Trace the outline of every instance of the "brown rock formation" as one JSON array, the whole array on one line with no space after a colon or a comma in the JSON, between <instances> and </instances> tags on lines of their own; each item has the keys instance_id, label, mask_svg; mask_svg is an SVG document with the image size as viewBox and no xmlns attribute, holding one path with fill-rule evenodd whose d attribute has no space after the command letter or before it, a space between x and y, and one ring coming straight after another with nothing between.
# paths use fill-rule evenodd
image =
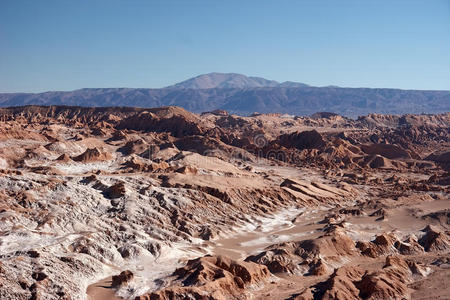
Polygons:
<instances>
[{"instance_id":1,"label":"brown rock formation","mask_svg":"<svg viewBox=\"0 0 450 300\"><path fill-rule=\"evenodd\" d=\"M356 245L357 248L360 249L361 253L362 254L373 258L385 255L396 253L396 248L395 250L394 244L398 239L392 234L383 234L377 236L373 241L369 242L358 242Z\"/></svg>"},{"instance_id":2,"label":"brown rock formation","mask_svg":"<svg viewBox=\"0 0 450 300\"><path fill-rule=\"evenodd\" d=\"M74 161L86 163L91 162L101 161L105 161L110 159L112 158L111 154L107 153L103 153L98 149L94 147L95 148L89 148L83 153L79 155L72 158Z\"/></svg>"},{"instance_id":3,"label":"brown rock formation","mask_svg":"<svg viewBox=\"0 0 450 300\"><path fill-rule=\"evenodd\" d=\"M119 275L116 275L112 276L112 281L111 286L114 287L118 287L126 284L133 279L134 276L132 272L128 270L124 270L126 271L122 271Z\"/></svg>"},{"instance_id":4,"label":"brown rock formation","mask_svg":"<svg viewBox=\"0 0 450 300\"><path fill-rule=\"evenodd\" d=\"M325 234L315 239L310 239L298 242L290 242L278 244L271 246L265 251L257 255L253 255L246 258L246 261L252 261L261 264L266 265L272 273L296 273L301 272L305 267L308 274L315 275L321 274L328 271L327 263L339 264L345 257L352 257L358 255L354 242L340 229L336 228L331 230Z\"/></svg>"},{"instance_id":5,"label":"brown rock formation","mask_svg":"<svg viewBox=\"0 0 450 300\"><path fill-rule=\"evenodd\" d=\"M111 186L106 190L106 194L111 198L113 199L118 198L125 196L126 192L125 183L123 182L119 182Z\"/></svg>"},{"instance_id":6,"label":"brown rock formation","mask_svg":"<svg viewBox=\"0 0 450 300\"><path fill-rule=\"evenodd\" d=\"M191 298L200 299L240 299L248 287L264 283L270 275L267 267L250 262L238 262L223 256L214 257L210 256L200 258L188 261L185 267L177 269L173 274L174 280L171 286L167 287L155 292L135 298L140 300L147 299L187 299Z\"/></svg>"},{"instance_id":7,"label":"brown rock formation","mask_svg":"<svg viewBox=\"0 0 450 300\"><path fill-rule=\"evenodd\" d=\"M299 132L287 135L283 135L278 138L277 143L287 148L293 147L300 150L307 149L319 149L325 146L325 142L320 134L315 130L307 131Z\"/></svg>"},{"instance_id":8,"label":"brown rock formation","mask_svg":"<svg viewBox=\"0 0 450 300\"><path fill-rule=\"evenodd\" d=\"M161 108L151 109L148 111L142 112L124 119L118 124L117 129L121 130L125 129L141 131L168 132L172 133L173 136L178 137L193 135L202 134L202 130L198 118L194 114L190 113L183 109L178 107L165 107Z\"/></svg>"},{"instance_id":9,"label":"brown rock formation","mask_svg":"<svg viewBox=\"0 0 450 300\"><path fill-rule=\"evenodd\" d=\"M431 225L429 225L424 229L425 235L419 239L419 243L423 246L426 251L430 251L434 252L439 251L444 251L450 248L450 241L448 233L442 231Z\"/></svg>"},{"instance_id":10,"label":"brown rock formation","mask_svg":"<svg viewBox=\"0 0 450 300\"><path fill-rule=\"evenodd\" d=\"M65 154L63 154L59 156L56 160L62 162L67 162L72 161L72 160L69 155Z\"/></svg>"}]
</instances>

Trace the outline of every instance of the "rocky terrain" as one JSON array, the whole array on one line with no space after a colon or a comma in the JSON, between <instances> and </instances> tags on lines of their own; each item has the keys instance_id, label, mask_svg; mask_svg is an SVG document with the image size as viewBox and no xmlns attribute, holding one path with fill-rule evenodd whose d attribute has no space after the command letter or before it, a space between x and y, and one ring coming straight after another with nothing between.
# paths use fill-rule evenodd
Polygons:
<instances>
[{"instance_id":1,"label":"rocky terrain","mask_svg":"<svg viewBox=\"0 0 450 300\"><path fill-rule=\"evenodd\" d=\"M200 113L220 109L242 115L249 115L254 112L267 113L277 112L298 115L309 115L319 111L328 111L355 118L369 113L400 114L442 113L450 111L450 91L432 91L377 88L350 88L331 86L317 87L295 82L278 82L261 78L232 73L210 73L198 76L165 88L90 88L71 91L52 91L40 93L6 93L0 94L0 106L4 107L24 105L61 105L106 106L152 107L171 105L180 106L190 111Z\"/></svg>"},{"instance_id":2,"label":"rocky terrain","mask_svg":"<svg viewBox=\"0 0 450 300\"><path fill-rule=\"evenodd\" d=\"M450 113L427 115L369 115L351 119L332 113L317 113L309 117L258 113L245 117L230 114L224 110L195 114L174 106L149 109L128 107L25 106L0 109L0 299L383 299L448 299L450 294L450 198ZM260 79L254 79L253 84L264 84Z\"/></svg>"}]
</instances>

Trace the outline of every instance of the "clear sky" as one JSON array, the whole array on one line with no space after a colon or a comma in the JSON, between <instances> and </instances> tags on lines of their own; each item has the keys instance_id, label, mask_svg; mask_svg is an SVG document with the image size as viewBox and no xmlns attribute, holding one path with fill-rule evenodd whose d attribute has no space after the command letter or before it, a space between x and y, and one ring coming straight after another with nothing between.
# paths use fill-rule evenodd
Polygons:
<instances>
[{"instance_id":1,"label":"clear sky","mask_svg":"<svg viewBox=\"0 0 450 300\"><path fill-rule=\"evenodd\" d=\"M232 1L179 1L53 0L0 0L0 92L39 92L49 90L69 90L87 87L163 87L203 73L216 72L232 72L281 81L296 81L318 86L331 85L354 87L390 87L420 89L450 89L450 0L402 1L398 0L312 1Z\"/></svg>"}]
</instances>

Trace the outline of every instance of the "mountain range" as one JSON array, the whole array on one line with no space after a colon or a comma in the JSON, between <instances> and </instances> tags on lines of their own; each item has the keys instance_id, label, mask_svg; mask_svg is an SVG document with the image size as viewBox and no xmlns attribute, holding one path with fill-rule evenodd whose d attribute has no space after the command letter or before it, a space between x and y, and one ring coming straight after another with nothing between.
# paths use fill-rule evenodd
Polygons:
<instances>
[{"instance_id":1,"label":"mountain range","mask_svg":"<svg viewBox=\"0 0 450 300\"><path fill-rule=\"evenodd\" d=\"M301 83L287 81L282 83L273 80L269 80L259 77L249 77L241 74L233 73L210 73L208 74L204 74L187 80L168 87L166 88L179 89L200 89L223 88L237 88L244 89L251 88L274 87L290 87L292 88L307 87L308 85Z\"/></svg>"},{"instance_id":2,"label":"mountain range","mask_svg":"<svg viewBox=\"0 0 450 300\"><path fill-rule=\"evenodd\" d=\"M307 115L323 111L331 112L351 117L373 113L403 114L408 113L438 113L450 111L450 91L434 91L373 88L345 88L333 86L317 87L295 82L280 82L257 77L251 77L234 73L209 73L163 88L89 88L70 91L54 91L39 93L6 93L0 94L0 106L47 105L96 106L119 106L152 107L173 105L182 107L188 110L199 113L219 109L223 109L235 114L246 115L254 112L267 113L285 113L299 115Z\"/></svg>"}]
</instances>

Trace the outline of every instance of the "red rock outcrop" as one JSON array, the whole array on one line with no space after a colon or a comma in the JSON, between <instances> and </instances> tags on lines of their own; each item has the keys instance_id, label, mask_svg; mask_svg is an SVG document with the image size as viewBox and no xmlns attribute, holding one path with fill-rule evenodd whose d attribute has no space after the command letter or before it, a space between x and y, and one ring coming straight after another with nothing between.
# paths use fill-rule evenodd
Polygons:
<instances>
[{"instance_id":1,"label":"red rock outcrop","mask_svg":"<svg viewBox=\"0 0 450 300\"><path fill-rule=\"evenodd\" d=\"M404 158L411 158L411 155L406 151L400 147L396 146L397 145L385 144L370 144L366 145L361 145L361 149L367 154L372 155L379 155L385 157L389 159Z\"/></svg>"},{"instance_id":2,"label":"red rock outcrop","mask_svg":"<svg viewBox=\"0 0 450 300\"><path fill-rule=\"evenodd\" d=\"M173 136L178 137L194 135L198 135L203 133L199 120L194 114L190 113L183 109L178 107L161 107L163 108L150 109L124 119L115 127L120 130L124 129L151 132L170 132Z\"/></svg>"},{"instance_id":3,"label":"red rock outcrop","mask_svg":"<svg viewBox=\"0 0 450 300\"><path fill-rule=\"evenodd\" d=\"M339 264L347 257L357 256L358 252L353 241L339 228L334 228L325 234L315 239L310 239L297 242L289 242L273 245L269 247L264 251L257 255L253 255L246 258L246 261L252 261L261 264L266 265L272 273L290 273L292 274L302 272L313 274L325 273L329 269L326 265L330 263L335 264Z\"/></svg>"},{"instance_id":4,"label":"red rock outcrop","mask_svg":"<svg viewBox=\"0 0 450 300\"><path fill-rule=\"evenodd\" d=\"M111 286L114 287L119 287L126 284L133 279L134 276L132 272L128 270L124 270L126 271L122 271L119 275L116 275L112 276L112 281Z\"/></svg>"},{"instance_id":5,"label":"red rock outcrop","mask_svg":"<svg viewBox=\"0 0 450 300\"><path fill-rule=\"evenodd\" d=\"M443 167L443 169L449 172L450 172L450 151L446 151L448 152L433 153L426 157L425 159L428 160L433 161L439 164Z\"/></svg>"},{"instance_id":6,"label":"red rock outcrop","mask_svg":"<svg viewBox=\"0 0 450 300\"><path fill-rule=\"evenodd\" d=\"M394 244L398 239L392 234L383 234L377 236L373 241L369 242L357 242L356 247L360 250L362 255L368 256L373 258L385 255L396 253L396 248L395 250Z\"/></svg>"},{"instance_id":7,"label":"red rock outcrop","mask_svg":"<svg viewBox=\"0 0 450 300\"><path fill-rule=\"evenodd\" d=\"M307 149L319 149L325 146L325 142L321 134L315 130L306 131L289 134L280 136L275 142L287 148L293 147L300 150Z\"/></svg>"},{"instance_id":8,"label":"red rock outcrop","mask_svg":"<svg viewBox=\"0 0 450 300\"><path fill-rule=\"evenodd\" d=\"M192 298L197 299L241 299L246 290L252 286L262 285L270 275L269 271L265 266L256 264L251 262L238 262L223 256L207 256L188 261L185 266L176 270L172 276L174 280L170 286L146 295L136 297L136 300L155 299L188 299Z\"/></svg>"},{"instance_id":9,"label":"red rock outcrop","mask_svg":"<svg viewBox=\"0 0 450 300\"><path fill-rule=\"evenodd\" d=\"M56 160L62 162L68 162L72 161L72 160L69 155L65 154L63 154L59 156Z\"/></svg>"},{"instance_id":10,"label":"red rock outcrop","mask_svg":"<svg viewBox=\"0 0 450 300\"><path fill-rule=\"evenodd\" d=\"M336 269L332 275L324 282L317 284L314 288L314 293L312 298L303 298L306 299L372 299L376 300L393 299L408 299L410 292L408 286L413 280L413 274L424 276L427 272L424 267L413 262L407 261L397 256L387 256L385 265L381 270L375 271L368 271L358 267L354 267L346 266Z\"/></svg>"},{"instance_id":11,"label":"red rock outcrop","mask_svg":"<svg viewBox=\"0 0 450 300\"><path fill-rule=\"evenodd\" d=\"M124 146L118 149L121 152L125 155L138 154L140 154L146 151L150 146L145 140L141 139L137 139L137 140L128 141Z\"/></svg>"},{"instance_id":12,"label":"red rock outcrop","mask_svg":"<svg viewBox=\"0 0 450 300\"><path fill-rule=\"evenodd\" d=\"M436 252L439 251L444 251L450 249L450 241L449 234L440 230L434 226L428 225L424 230L425 234L419 239L419 243L423 246L426 251Z\"/></svg>"},{"instance_id":13,"label":"red rock outcrop","mask_svg":"<svg viewBox=\"0 0 450 300\"><path fill-rule=\"evenodd\" d=\"M83 153L79 155L72 158L74 161L86 163L90 162L105 161L112 159L112 155L108 153L102 152L97 148L93 147L95 148L89 148Z\"/></svg>"},{"instance_id":14,"label":"red rock outcrop","mask_svg":"<svg viewBox=\"0 0 450 300\"><path fill-rule=\"evenodd\" d=\"M106 194L111 198L113 199L118 198L125 196L126 192L126 190L125 183L121 182L119 182L111 186L106 190Z\"/></svg>"},{"instance_id":15,"label":"red rock outcrop","mask_svg":"<svg viewBox=\"0 0 450 300\"><path fill-rule=\"evenodd\" d=\"M168 163L164 161L156 162L150 162L146 161L141 158L137 157L132 157L132 158L124 163L125 170L123 171L132 172L154 172L163 171L169 168L169 164Z\"/></svg>"}]
</instances>

